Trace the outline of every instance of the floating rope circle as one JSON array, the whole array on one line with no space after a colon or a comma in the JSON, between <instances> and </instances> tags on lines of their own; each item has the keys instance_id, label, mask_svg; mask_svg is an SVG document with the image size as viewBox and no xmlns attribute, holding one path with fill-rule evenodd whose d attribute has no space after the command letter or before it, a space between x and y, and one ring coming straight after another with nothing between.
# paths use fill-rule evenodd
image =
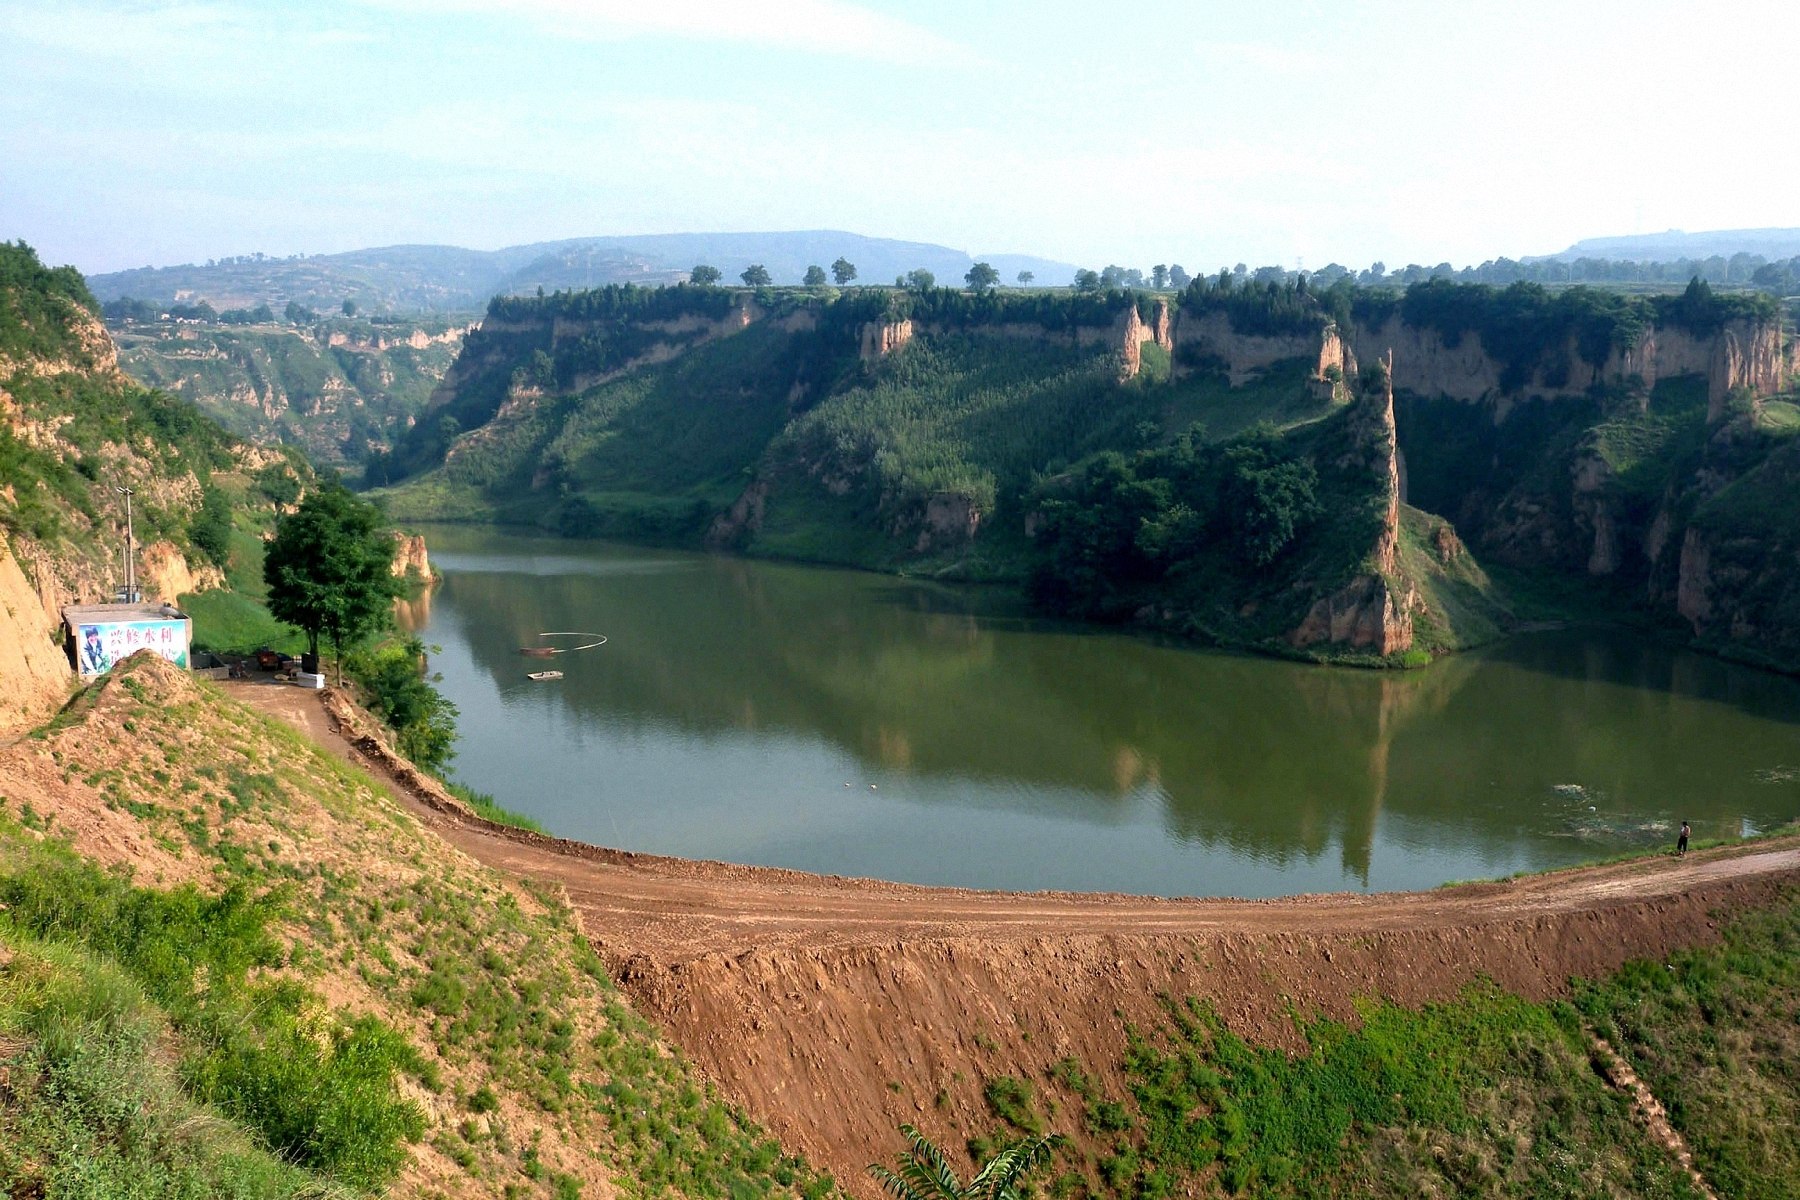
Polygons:
<instances>
[{"instance_id":1,"label":"floating rope circle","mask_svg":"<svg viewBox=\"0 0 1800 1200\"><path fill-rule=\"evenodd\" d=\"M596 633L572 631L539 633L539 638L579 638L594 639L579 645L564 647L521 647L519 653L535 657L545 657L598 647L608 641L605 635Z\"/></svg>"}]
</instances>

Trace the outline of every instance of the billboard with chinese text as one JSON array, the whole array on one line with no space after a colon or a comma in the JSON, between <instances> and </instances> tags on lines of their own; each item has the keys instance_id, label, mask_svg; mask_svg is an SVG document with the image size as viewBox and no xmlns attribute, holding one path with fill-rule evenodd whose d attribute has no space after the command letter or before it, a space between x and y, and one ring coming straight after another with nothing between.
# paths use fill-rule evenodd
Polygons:
<instances>
[{"instance_id":1,"label":"billboard with chinese text","mask_svg":"<svg viewBox=\"0 0 1800 1200\"><path fill-rule=\"evenodd\" d=\"M185 669L189 667L188 624L184 619L82 623L76 626L77 666L81 677L88 678L103 674L132 654L144 649L152 650L173 664Z\"/></svg>"}]
</instances>

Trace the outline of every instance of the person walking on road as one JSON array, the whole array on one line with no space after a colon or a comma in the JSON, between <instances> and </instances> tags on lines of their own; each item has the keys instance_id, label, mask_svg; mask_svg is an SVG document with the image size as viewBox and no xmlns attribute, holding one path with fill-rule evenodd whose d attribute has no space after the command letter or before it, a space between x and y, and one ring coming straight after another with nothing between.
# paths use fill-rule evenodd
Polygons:
<instances>
[{"instance_id":1,"label":"person walking on road","mask_svg":"<svg viewBox=\"0 0 1800 1200\"><path fill-rule=\"evenodd\" d=\"M1676 857L1684 857L1688 849L1691 831L1689 822L1685 820L1681 823L1678 837L1676 853Z\"/></svg>"}]
</instances>

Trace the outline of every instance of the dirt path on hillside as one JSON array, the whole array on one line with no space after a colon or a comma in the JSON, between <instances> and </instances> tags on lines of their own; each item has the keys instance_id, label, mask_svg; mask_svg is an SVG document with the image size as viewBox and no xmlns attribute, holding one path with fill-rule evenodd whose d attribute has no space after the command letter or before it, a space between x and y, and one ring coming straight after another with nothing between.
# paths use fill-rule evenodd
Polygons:
<instances>
[{"instance_id":1,"label":"dirt path on hillside","mask_svg":"<svg viewBox=\"0 0 1800 1200\"><path fill-rule=\"evenodd\" d=\"M591 938L633 998L738 1102L785 1140L844 1178L891 1150L898 1122L911 1121L951 1144L994 1123L981 1098L982 1081L1003 1073L1044 1082L1050 1064L1073 1056L1118 1094L1125 1027L1153 1028L1164 1016L1159 997L1203 996L1241 1033L1266 1042L1297 1045L1293 1012L1349 1017L1358 998L1378 995L1412 1005L1447 998L1483 977L1535 999L1562 993L1571 977L1604 975L1628 960L1709 942L1730 911L1770 902L1800 883L1800 839L1788 839L1420 893L1310 896L1268 901L1166 900L1117 895L989 892L923 887L632 854L500 828L431 806L342 738L314 692L259 684L230 684L231 694L293 724L349 760L364 762L443 838L488 866L563 888Z\"/></svg>"},{"instance_id":2,"label":"dirt path on hillside","mask_svg":"<svg viewBox=\"0 0 1800 1200\"><path fill-rule=\"evenodd\" d=\"M515 834L423 807L385 771L374 774L450 842L492 867L563 886L609 948L675 963L721 951L840 947L965 937L1035 940L1045 935L1324 934L1467 926L1678 898L1718 882L1767 876L1800 878L1800 840L1785 840L1542 874L1503 883L1473 884L1416 893L1334 894L1265 900L1167 899L1100 893L1019 893L919 886L617 851L561 839ZM319 693L278 685L230 683L229 693L299 728L346 761L373 766L344 740L319 703Z\"/></svg>"}]
</instances>

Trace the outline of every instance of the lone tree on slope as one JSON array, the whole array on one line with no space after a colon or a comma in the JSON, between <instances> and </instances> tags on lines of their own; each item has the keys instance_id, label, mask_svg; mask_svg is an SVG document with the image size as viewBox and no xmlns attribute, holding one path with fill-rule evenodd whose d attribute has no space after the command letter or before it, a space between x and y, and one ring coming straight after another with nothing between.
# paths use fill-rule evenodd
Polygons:
<instances>
[{"instance_id":1,"label":"lone tree on slope","mask_svg":"<svg viewBox=\"0 0 1800 1200\"><path fill-rule=\"evenodd\" d=\"M804 274L803 284L808 287L822 287L826 281L826 274L823 268L817 265L809 265Z\"/></svg>"},{"instance_id":2,"label":"lone tree on slope","mask_svg":"<svg viewBox=\"0 0 1800 1200\"><path fill-rule=\"evenodd\" d=\"M755 287L769 286L772 282L772 277L764 265L760 264L752 264L743 271L740 276L746 286Z\"/></svg>"},{"instance_id":3,"label":"lone tree on slope","mask_svg":"<svg viewBox=\"0 0 1800 1200\"><path fill-rule=\"evenodd\" d=\"M841 256L831 265L832 276L837 285L841 287L847 285L857 277L857 268L845 258Z\"/></svg>"},{"instance_id":4,"label":"lone tree on slope","mask_svg":"<svg viewBox=\"0 0 1800 1200\"><path fill-rule=\"evenodd\" d=\"M999 273L991 264L977 261L965 275L965 281L969 288L978 294L982 293L997 285L999 281Z\"/></svg>"},{"instance_id":5,"label":"lone tree on slope","mask_svg":"<svg viewBox=\"0 0 1800 1200\"><path fill-rule=\"evenodd\" d=\"M343 650L386 626L393 599L400 594L400 583L391 572L395 549L377 509L334 480L320 487L303 501L297 512L282 519L264 557L264 577L269 589L269 609L275 617L300 629L306 635L310 654L317 657L321 634L330 641L337 664L337 680L341 687Z\"/></svg>"},{"instance_id":6,"label":"lone tree on slope","mask_svg":"<svg viewBox=\"0 0 1800 1200\"><path fill-rule=\"evenodd\" d=\"M1035 274L1029 270L1022 270L1017 273L1016 280L1021 287L1027 287L1035 280Z\"/></svg>"},{"instance_id":7,"label":"lone tree on slope","mask_svg":"<svg viewBox=\"0 0 1800 1200\"><path fill-rule=\"evenodd\" d=\"M690 272L689 283L704 286L716 285L721 278L721 273L718 268L704 264L697 264Z\"/></svg>"}]
</instances>

